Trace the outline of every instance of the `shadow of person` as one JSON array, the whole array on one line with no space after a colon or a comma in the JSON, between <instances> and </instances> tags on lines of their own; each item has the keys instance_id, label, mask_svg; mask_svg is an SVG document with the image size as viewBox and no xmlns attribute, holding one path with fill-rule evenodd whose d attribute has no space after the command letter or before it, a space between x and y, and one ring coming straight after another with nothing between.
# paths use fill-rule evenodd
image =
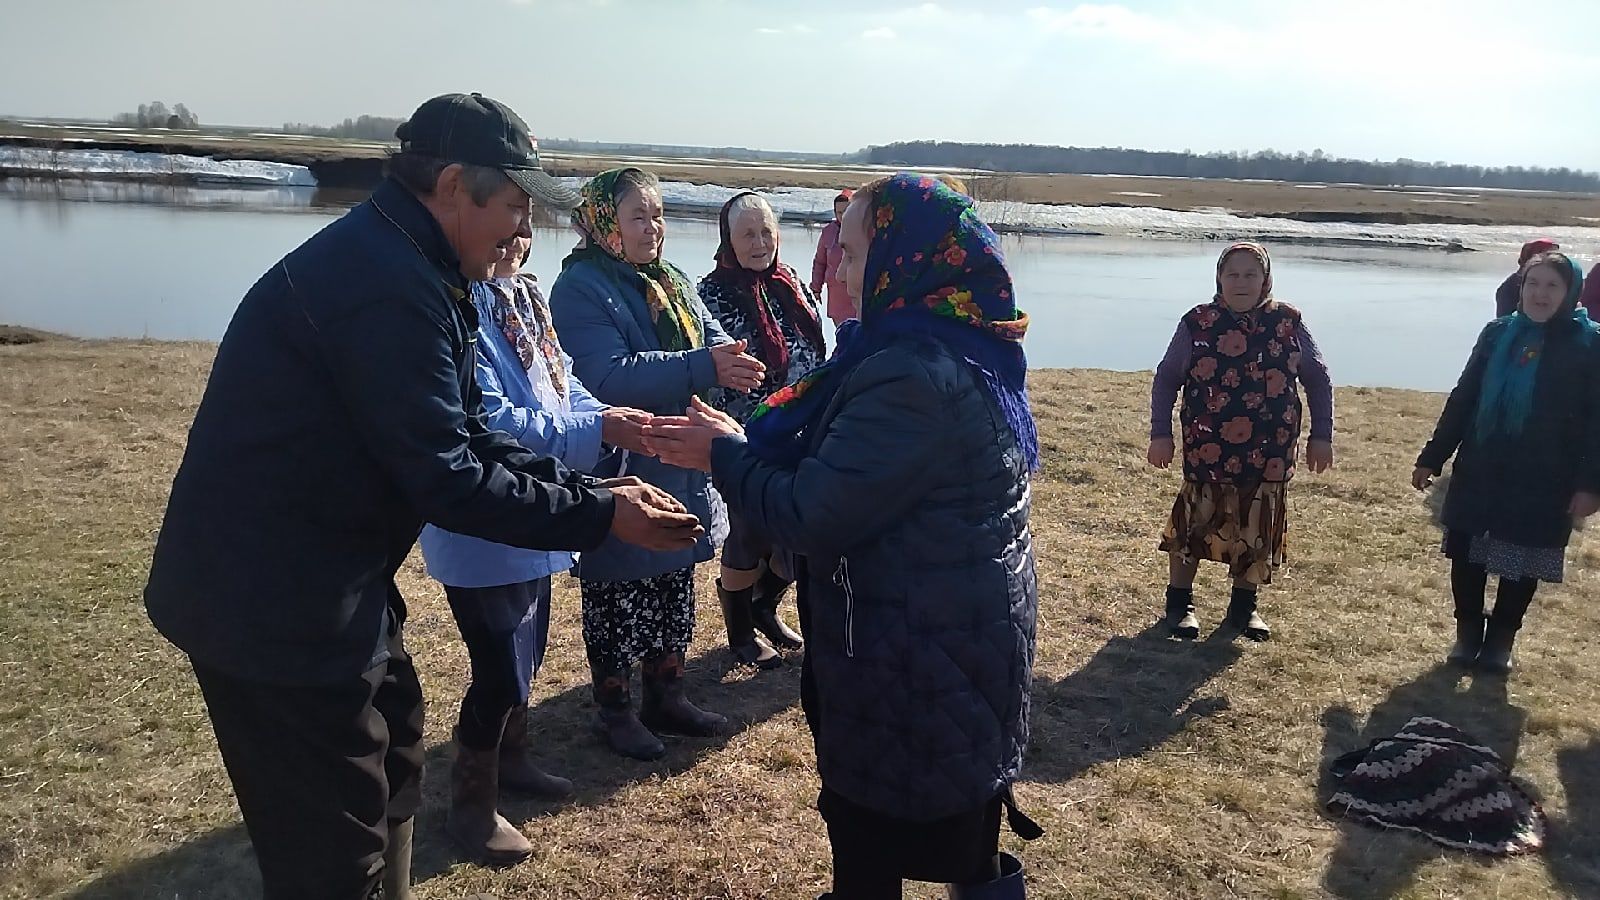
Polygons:
<instances>
[{"instance_id":1,"label":"shadow of person","mask_svg":"<svg viewBox=\"0 0 1600 900\"><path fill-rule=\"evenodd\" d=\"M1441 662L1396 688L1371 711L1364 726L1359 726L1355 712L1343 705L1330 707L1322 716L1324 738L1317 800L1322 804L1337 789L1328 767L1340 755L1398 733L1411 718L1424 715L1450 723L1497 752L1508 767L1514 767L1527 712L1510 703L1504 678L1471 675L1459 667ZM1353 900L1387 900L1400 894L1414 882L1422 865L1450 851L1407 832L1385 830L1340 818L1340 837L1324 875L1323 887L1333 896Z\"/></svg>"},{"instance_id":2,"label":"shadow of person","mask_svg":"<svg viewBox=\"0 0 1600 900\"><path fill-rule=\"evenodd\" d=\"M1557 770L1565 795L1565 815L1551 822L1547 864L1553 878L1571 897L1600 897L1600 733L1593 733L1586 744L1561 750L1557 755Z\"/></svg>"},{"instance_id":3,"label":"shadow of person","mask_svg":"<svg viewBox=\"0 0 1600 900\"><path fill-rule=\"evenodd\" d=\"M1191 699L1202 686L1233 664L1241 655L1237 632L1222 627L1202 641L1193 643L1168 640L1166 623L1159 621L1136 636L1113 636L1084 666L1054 684L1034 687L1031 743L1023 780L1038 783L1065 783L1100 763L1143 756L1183 730L1190 722L1228 708L1226 696Z\"/></svg>"},{"instance_id":4,"label":"shadow of person","mask_svg":"<svg viewBox=\"0 0 1600 900\"><path fill-rule=\"evenodd\" d=\"M577 793L571 800L558 802L502 797L498 810L516 826L541 816L560 815L564 808L599 806L632 784L655 777L668 778L692 770L703 758L718 751L742 732L799 704L800 661L747 678L748 670L730 671L725 647L695 657L686 664L686 693L698 706L727 716L730 724L718 736L703 738L661 736L668 749L664 758L649 763L623 758L610 751L595 729L596 709L588 683L576 685L537 703L529 712L530 750L541 767L572 779ZM453 750L448 743L431 747L425 768L423 810L418 819L413 866L413 882L419 883L466 859L442 830L449 801L450 772ZM455 709L440 709L430 714L454 716Z\"/></svg>"},{"instance_id":5,"label":"shadow of person","mask_svg":"<svg viewBox=\"0 0 1600 900\"><path fill-rule=\"evenodd\" d=\"M752 678L728 681L727 651L718 649L689 661L686 674L688 695L706 708L728 715L730 726L720 735L709 738L665 738L669 752L660 760L648 763L624 759L610 752L592 729L595 711L588 684L572 687L539 703L529 714L532 749L542 764L573 779L578 795L566 804L504 798L499 810L515 824L543 815L559 814L564 805L598 806L632 783L658 776L669 777L689 770L740 733L798 703L800 667L796 663ZM261 883L253 850L242 823L202 834L179 846L105 873L67 895L75 900L115 900L119 898L168 897L238 900L261 897ZM444 833L453 750L447 742L429 748L424 770L424 802L416 823L412 884L419 884L465 859ZM456 707L436 700L429 704L428 716L455 718Z\"/></svg>"},{"instance_id":6,"label":"shadow of person","mask_svg":"<svg viewBox=\"0 0 1600 900\"><path fill-rule=\"evenodd\" d=\"M262 887L254 853L243 824L213 830L169 850L128 864L103 874L84 886L64 894L72 900L128 900L132 898L167 897L202 900L255 900L262 895Z\"/></svg>"}]
</instances>

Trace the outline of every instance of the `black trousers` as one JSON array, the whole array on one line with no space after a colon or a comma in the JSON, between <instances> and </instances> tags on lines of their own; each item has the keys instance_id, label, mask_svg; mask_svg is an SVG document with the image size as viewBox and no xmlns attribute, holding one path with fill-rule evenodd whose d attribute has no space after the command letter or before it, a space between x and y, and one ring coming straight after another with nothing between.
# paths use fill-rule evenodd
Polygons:
<instances>
[{"instance_id":1,"label":"black trousers","mask_svg":"<svg viewBox=\"0 0 1600 900\"><path fill-rule=\"evenodd\" d=\"M247 830L253 843L268 900L367 900L378 895L389 823L413 817L420 805L423 762L423 697L415 670L398 629L389 639L389 660L339 684L310 687L287 687L239 679L194 662L194 668Z\"/></svg>"},{"instance_id":2,"label":"black trousers","mask_svg":"<svg viewBox=\"0 0 1600 900\"><path fill-rule=\"evenodd\" d=\"M531 681L541 667L548 640L551 583L548 577L527 582L483 588L444 587L458 629L468 650L472 678L464 696L456 729L456 739L473 750L488 751L500 745L506 718L514 707L528 704Z\"/></svg>"},{"instance_id":3,"label":"black trousers","mask_svg":"<svg viewBox=\"0 0 1600 900\"><path fill-rule=\"evenodd\" d=\"M817 806L827 826L833 859L833 900L898 900L902 895L902 880L959 884L982 884L999 877L999 837L1003 800L999 797L970 812L931 822L914 822L876 813L846 799L823 785Z\"/></svg>"}]
</instances>

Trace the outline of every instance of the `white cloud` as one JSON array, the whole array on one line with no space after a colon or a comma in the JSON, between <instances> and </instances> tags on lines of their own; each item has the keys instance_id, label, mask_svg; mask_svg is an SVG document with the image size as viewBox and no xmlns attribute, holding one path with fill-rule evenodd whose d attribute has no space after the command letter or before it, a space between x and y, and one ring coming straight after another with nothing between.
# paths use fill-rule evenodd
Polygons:
<instances>
[{"instance_id":1,"label":"white cloud","mask_svg":"<svg viewBox=\"0 0 1600 900\"><path fill-rule=\"evenodd\" d=\"M891 41L897 38L897 34L893 29L886 27L879 27L866 30L861 35L861 39L869 41Z\"/></svg>"},{"instance_id":2,"label":"white cloud","mask_svg":"<svg viewBox=\"0 0 1600 900\"><path fill-rule=\"evenodd\" d=\"M795 24L784 27L776 27L766 26L757 28L755 32L762 35L779 36L784 35L805 36L815 34L817 29L809 25L803 24Z\"/></svg>"}]
</instances>

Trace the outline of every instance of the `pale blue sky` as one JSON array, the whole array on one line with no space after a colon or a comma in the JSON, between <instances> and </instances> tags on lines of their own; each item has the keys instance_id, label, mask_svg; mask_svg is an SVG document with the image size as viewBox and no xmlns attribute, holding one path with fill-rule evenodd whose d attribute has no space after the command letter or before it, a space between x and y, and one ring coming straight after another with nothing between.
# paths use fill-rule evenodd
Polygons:
<instances>
[{"instance_id":1,"label":"pale blue sky","mask_svg":"<svg viewBox=\"0 0 1600 900\"><path fill-rule=\"evenodd\" d=\"M1482 0L1265 0L1048 3L1038 0L930 3L816 0L259 0L48 0L8 3L0 36L0 114L101 117L132 108L142 101L184 102L210 123L278 125L287 120L325 123L364 113L401 116L436 92L477 90L504 100L524 115L537 135L595 140L743 146L831 152L898 140L935 139L1206 150L1313 150L1344 156L1600 168L1600 2L1564 0L1531 4Z\"/></svg>"}]
</instances>

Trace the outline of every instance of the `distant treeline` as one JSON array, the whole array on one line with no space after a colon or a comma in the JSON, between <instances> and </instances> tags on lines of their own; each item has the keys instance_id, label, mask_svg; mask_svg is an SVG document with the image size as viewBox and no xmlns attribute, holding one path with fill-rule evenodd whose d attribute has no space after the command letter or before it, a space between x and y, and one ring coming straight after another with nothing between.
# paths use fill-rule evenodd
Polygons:
<instances>
[{"instance_id":1,"label":"distant treeline","mask_svg":"<svg viewBox=\"0 0 1600 900\"><path fill-rule=\"evenodd\" d=\"M363 115L357 118L347 118L340 123L332 126L320 126L303 123L285 123L283 129L285 133L321 136L361 140L386 141L395 141L395 131L405 119Z\"/></svg>"},{"instance_id":2,"label":"distant treeline","mask_svg":"<svg viewBox=\"0 0 1600 900\"><path fill-rule=\"evenodd\" d=\"M112 118L111 124L124 127L136 127L142 129L157 128L193 130L199 128L199 118L182 103L176 103L170 111L162 101L155 101L148 104L140 104L135 112L124 112Z\"/></svg>"},{"instance_id":3,"label":"distant treeline","mask_svg":"<svg viewBox=\"0 0 1600 900\"><path fill-rule=\"evenodd\" d=\"M932 166L1024 173L1061 173L1274 180L1278 181L1399 186L1448 186L1600 193L1600 175L1568 168L1514 167L1496 168L1403 159L1387 162L1332 158L1320 150L1290 154L1267 150L1254 153L1221 153L1161 152L1119 148L1083 148L1010 144L1006 145L922 141L870 147L861 152L860 162L879 165Z\"/></svg>"}]
</instances>

